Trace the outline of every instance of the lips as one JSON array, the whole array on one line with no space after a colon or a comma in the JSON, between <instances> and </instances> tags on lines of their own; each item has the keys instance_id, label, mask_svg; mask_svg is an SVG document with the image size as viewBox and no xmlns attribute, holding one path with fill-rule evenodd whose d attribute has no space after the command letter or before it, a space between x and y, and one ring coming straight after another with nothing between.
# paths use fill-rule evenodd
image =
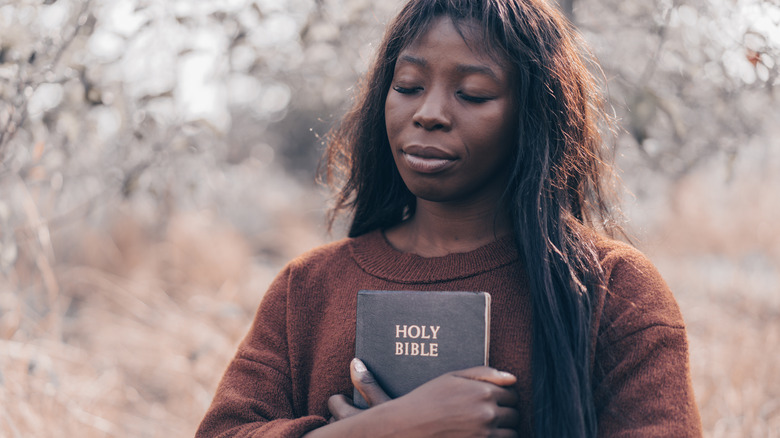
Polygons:
<instances>
[{"instance_id":1,"label":"lips","mask_svg":"<svg viewBox=\"0 0 780 438\"><path fill-rule=\"evenodd\" d=\"M401 154L405 162L411 170L421 173L438 173L448 168L456 162L458 157L438 147L414 145L402 148Z\"/></svg>"},{"instance_id":2,"label":"lips","mask_svg":"<svg viewBox=\"0 0 780 438\"><path fill-rule=\"evenodd\" d=\"M456 160L456 156L440 148L432 146L425 146L413 145L402 148L403 153L414 156L427 159L435 159Z\"/></svg>"}]
</instances>

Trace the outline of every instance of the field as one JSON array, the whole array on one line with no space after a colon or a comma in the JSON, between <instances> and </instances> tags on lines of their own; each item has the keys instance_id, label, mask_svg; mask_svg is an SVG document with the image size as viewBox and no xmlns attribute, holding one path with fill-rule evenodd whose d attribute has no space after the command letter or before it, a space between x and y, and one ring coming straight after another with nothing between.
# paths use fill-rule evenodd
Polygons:
<instances>
[{"instance_id":1,"label":"field","mask_svg":"<svg viewBox=\"0 0 780 438\"><path fill-rule=\"evenodd\" d=\"M244 236L213 212L178 212L162 225L120 205L101 216L99 228L86 221L74 221L52 232L49 247L42 246L39 253L20 253L14 269L5 271L0 281L0 410L0 436L15 437L79 436L84 437L190 437L210 401L218 379L244 333L268 283L286 260L327 239L319 206L324 204L319 194L303 190L303 194L265 211L268 220L267 233ZM780 235L775 226L780 207L774 188L780 187L772 156L763 171L740 169L732 179L719 165L679 180L671 196L629 200L629 224L638 246L652 258L674 290L688 324L695 389L707 437L780 437L780 292ZM52 258L40 255L52 250Z\"/></svg>"},{"instance_id":2,"label":"field","mask_svg":"<svg viewBox=\"0 0 780 438\"><path fill-rule=\"evenodd\" d=\"M12 0L0 6L0 437L191 437L210 402L219 379L248 326L268 284L286 262L307 249L342 235L324 230L325 195L310 181L328 129L344 113L377 46L384 25L400 6L401 1L335 0L153 2L142 0ZM615 123L619 162L628 191L624 197L628 236L656 264L676 295L688 327L694 385L706 436L780 438L780 173L780 106L780 3L757 0L713 1L560 0L598 58Z\"/></svg>"}]
</instances>

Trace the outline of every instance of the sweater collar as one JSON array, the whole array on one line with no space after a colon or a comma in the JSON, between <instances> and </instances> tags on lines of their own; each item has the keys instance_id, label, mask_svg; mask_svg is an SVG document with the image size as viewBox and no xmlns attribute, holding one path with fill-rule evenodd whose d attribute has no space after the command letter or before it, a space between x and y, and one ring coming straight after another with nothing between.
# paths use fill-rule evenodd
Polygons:
<instances>
[{"instance_id":1,"label":"sweater collar","mask_svg":"<svg viewBox=\"0 0 780 438\"><path fill-rule=\"evenodd\" d=\"M466 278L510 264L518 259L518 253L511 235L503 237L482 247L466 253L453 253L445 256L427 258L414 254L401 252L391 246L380 229L352 239L350 244L352 255L359 266L367 273L379 278L400 283L431 283Z\"/></svg>"}]
</instances>

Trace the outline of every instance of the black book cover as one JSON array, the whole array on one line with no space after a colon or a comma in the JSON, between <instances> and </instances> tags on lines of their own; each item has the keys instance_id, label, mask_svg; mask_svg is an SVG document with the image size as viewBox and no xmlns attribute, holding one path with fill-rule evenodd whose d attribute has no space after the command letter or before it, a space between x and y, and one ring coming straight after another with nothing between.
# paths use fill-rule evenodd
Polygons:
<instances>
[{"instance_id":1,"label":"black book cover","mask_svg":"<svg viewBox=\"0 0 780 438\"><path fill-rule=\"evenodd\" d=\"M444 291L438 292L402 291L363 291L358 292L356 326L356 357L361 359L390 397L395 398L403 395L424 383L447 372L488 364L490 313L490 294L483 292ZM355 405L363 408L368 407L356 389L354 395Z\"/></svg>"}]
</instances>

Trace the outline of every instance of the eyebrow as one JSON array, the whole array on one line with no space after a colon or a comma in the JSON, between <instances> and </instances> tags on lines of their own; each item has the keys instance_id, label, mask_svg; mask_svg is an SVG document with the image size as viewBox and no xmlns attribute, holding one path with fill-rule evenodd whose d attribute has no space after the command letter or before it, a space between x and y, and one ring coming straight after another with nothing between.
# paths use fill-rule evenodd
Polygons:
<instances>
[{"instance_id":1,"label":"eyebrow","mask_svg":"<svg viewBox=\"0 0 780 438\"><path fill-rule=\"evenodd\" d=\"M493 78L496 82L500 82L499 78L496 73L492 69L487 66L483 65L474 65L460 64L456 66L456 70L461 73L466 74L483 74Z\"/></svg>"},{"instance_id":2,"label":"eyebrow","mask_svg":"<svg viewBox=\"0 0 780 438\"><path fill-rule=\"evenodd\" d=\"M421 67L426 67L428 66L428 62L424 59L416 57L409 55L403 55L399 58L399 62L403 61L420 66Z\"/></svg>"},{"instance_id":3,"label":"eyebrow","mask_svg":"<svg viewBox=\"0 0 780 438\"><path fill-rule=\"evenodd\" d=\"M501 82L497 74L489 67L485 65L461 64L456 65L456 71L463 74L483 74L489 76L497 82ZM425 68L427 68L429 64L427 60L417 57L409 55L403 55L399 58L399 62L407 62Z\"/></svg>"}]
</instances>

